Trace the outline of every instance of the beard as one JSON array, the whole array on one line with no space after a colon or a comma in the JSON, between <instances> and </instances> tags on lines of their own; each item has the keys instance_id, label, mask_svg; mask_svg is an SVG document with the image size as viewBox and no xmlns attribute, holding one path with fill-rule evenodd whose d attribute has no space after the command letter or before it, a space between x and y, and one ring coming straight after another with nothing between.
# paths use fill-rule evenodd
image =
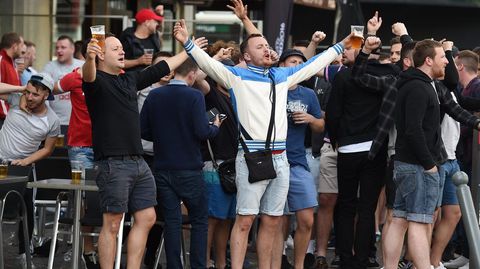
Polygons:
<instances>
[{"instance_id":1,"label":"beard","mask_svg":"<svg viewBox=\"0 0 480 269\"><path fill-rule=\"evenodd\" d=\"M439 79L444 77L445 75L445 68L443 67L437 67L432 69L433 78Z\"/></svg>"}]
</instances>

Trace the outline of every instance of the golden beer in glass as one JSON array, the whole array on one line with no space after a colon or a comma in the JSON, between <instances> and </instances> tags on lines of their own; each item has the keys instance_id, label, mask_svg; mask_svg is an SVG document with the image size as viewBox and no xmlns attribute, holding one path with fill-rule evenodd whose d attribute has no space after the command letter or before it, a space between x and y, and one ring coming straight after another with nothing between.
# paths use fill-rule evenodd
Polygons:
<instances>
[{"instance_id":1,"label":"golden beer in glass","mask_svg":"<svg viewBox=\"0 0 480 269\"><path fill-rule=\"evenodd\" d=\"M352 48L357 49L361 48L363 40L364 25L352 25L351 27L351 31L353 34L353 35L350 39L352 46Z\"/></svg>"},{"instance_id":2,"label":"golden beer in glass","mask_svg":"<svg viewBox=\"0 0 480 269\"><path fill-rule=\"evenodd\" d=\"M90 27L91 30L92 38L96 39L98 41L98 45L101 47L102 51L105 51L105 26L103 25L96 25Z\"/></svg>"}]
</instances>

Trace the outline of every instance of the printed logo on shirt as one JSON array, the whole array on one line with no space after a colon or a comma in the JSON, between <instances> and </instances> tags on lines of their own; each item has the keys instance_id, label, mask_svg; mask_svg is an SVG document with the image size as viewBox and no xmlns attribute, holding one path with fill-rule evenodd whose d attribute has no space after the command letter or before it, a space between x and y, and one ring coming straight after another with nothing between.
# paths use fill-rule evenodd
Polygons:
<instances>
[{"instance_id":1,"label":"printed logo on shirt","mask_svg":"<svg viewBox=\"0 0 480 269\"><path fill-rule=\"evenodd\" d=\"M291 118L293 113L296 112L307 112L308 110L308 105L303 103L299 100L291 100L287 102L287 112L288 118Z\"/></svg>"}]
</instances>

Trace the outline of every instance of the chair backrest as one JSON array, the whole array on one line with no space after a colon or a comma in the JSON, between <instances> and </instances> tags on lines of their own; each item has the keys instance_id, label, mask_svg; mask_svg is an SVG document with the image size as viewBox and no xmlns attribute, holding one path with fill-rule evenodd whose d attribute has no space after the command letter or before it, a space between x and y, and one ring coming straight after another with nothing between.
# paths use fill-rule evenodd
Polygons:
<instances>
[{"instance_id":1,"label":"chair backrest","mask_svg":"<svg viewBox=\"0 0 480 269\"><path fill-rule=\"evenodd\" d=\"M35 167L36 179L40 180L52 178L71 178L71 173L70 162L68 157L50 157L41 160L35 163ZM38 189L35 199L38 200L56 200L58 193L63 190L58 190Z\"/></svg>"},{"instance_id":2,"label":"chair backrest","mask_svg":"<svg viewBox=\"0 0 480 269\"><path fill-rule=\"evenodd\" d=\"M13 194L12 194L7 197L4 207L4 214L3 219L15 219L18 215L19 211L21 207L21 203L23 202L23 198ZM14 190L18 192L23 196L26 188L27 182L19 182L3 184L0 184L0 200L3 200L9 191Z\"/></svg>"},{"instance_id":3,"label":"chair backrest","mask_svg":"<svg viewBox=\"0 0 480 269\"><path fill-rule=\"evenodd\" d=\"M85 191L85 212L84 216L81 220L82 225L93 226L102 226L103 220L103 216L101 210L99 193L95 191ZM95 180L96 173L94 169L85 169L85 180Z\"/></svg>"},{"instance_id":4,"label":"chair backrest","mask_svg":"<svg viewBox=\"0 0 480 269\"><path fill-rule=\"evenodd\" d=\"M8 175L13 176L26 176L30 178L32 174L32 170L33 170L31 165L27 166L9 165L8 168Z\"/></svg>"}]
</instances>

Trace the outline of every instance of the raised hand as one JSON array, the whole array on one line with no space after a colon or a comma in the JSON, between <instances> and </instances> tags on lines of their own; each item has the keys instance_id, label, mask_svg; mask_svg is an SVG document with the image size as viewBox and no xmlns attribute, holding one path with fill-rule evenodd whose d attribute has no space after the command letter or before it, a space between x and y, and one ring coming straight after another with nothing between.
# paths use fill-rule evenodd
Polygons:
<instances>
[{"instance_id":1,"label":"raised hand","mask_svg":"<svg viewBox=\"0 0 480 269\"><path fill-rule=\"evenodd\" d=\"M317 45L321 42L326 38L326 34L324 32L320 31L316 31L312 36L311 41L317 44Z\"/></svg>"},{"instance_id":2,"label":"raised hand","mask_svg":"<svg viewBox=\"0 0 480 269\"><path fill-rule=\"evenodd\" d=\"M371 35L376 35L376 33L381 26L382 24L382 18L378 16L378 11L376 11L374 15L371 19L368 20L367 25L367 33Z\"/></svg>"},{"instance_id":3,"label":"raised hand","mask_svg":"<svg viewBox=\"0 0 480 269\"><path fill-rule=\"evenodd\" d=\"M229 48L220 48L217 53L213 56L213 58L219 61L221 61L227 59L231 59L232 55L233 48L231 47L227 47Z\"/></svg>"},{"instance_id":4,"label":"raised hand","mask_svg":"<svg viewBox=\"0 0 480 269\"><path fill-rule=\"evenodd\" d=\"M354 35L353 31L352 33L351 33L340 42L341 43L342 43L345 49L350 49L352 46L351 36L352 38Z\"/></svg>"},{"instance_id":5,"label":"raised hand","mask_svg":"<svg viewBox=\"0 0 480 269\"><path fill-rule=\"evenodd\" d=\"M236 16L241 20L244 20L248 18L248 9L247 11L248 6L243 4L242 0L231 0L231 2L233 5L234 6L227 5L227 8L233 11Z\"/></svg>"},{"instance_id":6,"label":"raised hand","mask_svg":"<svg viewBox=\"0 0 480 269\"><path fill-rule=\"evenodd\" d=\"M176 22L174 28L173 34L176 40L180 42L183 46L188 40L188 31L184 19L180 19L182 20Z\"/></svg>"},{"instance_id":7,"label":"raised hand","mask_svg":"<svg viewBox=\"0 0 480 269\"><path fill-rule=\"evenodd\" d=\"M206 50L208 45L208 40L204 37L194 38L193 36L192 40L197 46L203 50Z\"/></svg>"},{"instance_id":8,"label":"raised hand","mask_svg":"<svg viewBox=\"0 0 480 269\"><path fill-rule=\"evenodd\" d=\"M392 33L397 36L408 35L407 29L404 23L399 22L392 24Z\"/></svg>"},{"instance_id":9,"label":"raised hand","mask_svg":"<svg viewBox=\"0 0 480 269\"><path fill-rule=\"evenodd\" d=\"M88 42L86 53L88 61L89 60L95 60L96 56L99 55L103 54L102 49L98 44L98 40L91 38L89 44Z\"/></svg>"},{"instance_id":10,"label":"raised hand","mask_svg":"<svg viewBox=\"0 0 480 269\"><path fill-rule=\"evenodd\" d=\"M445 52L446 51L451 51L453 48L454 42L443 39L445 40L441 41L440 41Z\"/></svg>"},{"instance_id":11,"label":"raised hand","mask_svg":"<svg viewBox=\"0 0 480 269\"><path fill-rule=\"evenodd\" d=\"M369 54L381 44L381 42L380 38L374 36L370 36L365 40L364 45L362 51L367 54Z\"/></svg>"}]
</instances>

